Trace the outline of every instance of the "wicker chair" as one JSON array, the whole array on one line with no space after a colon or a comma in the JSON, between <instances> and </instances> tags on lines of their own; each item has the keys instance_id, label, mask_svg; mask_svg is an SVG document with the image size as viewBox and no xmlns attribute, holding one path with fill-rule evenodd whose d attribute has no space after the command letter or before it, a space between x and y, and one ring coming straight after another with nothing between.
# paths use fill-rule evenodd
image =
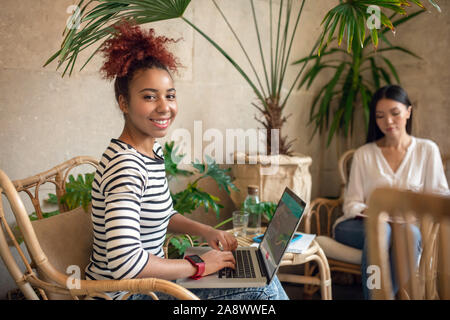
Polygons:
<instances>
[{"instance_id":1,"label":"wicker chair","mask_svg":"<svg viewBox=\"0 0 450 320\"><path fill-rule=\"evenodd\" d=\"M88 164L96 167L98 163L95 159L88 157L76 157L57 166L50 170L26 179L12 182L4 172L0 170L0 194L4 194L9 203L24 240L31 262L27 259L25 254L19 245L8 223L0 200L0 233L0 254L10 274L24 295L28 299L90 299L96 297L111 299L105 292L126 291L125 299L134 293L141 293L148 294L157 299L155 292L162 292L173 296L179 299L189 299L198 300L198 298L188 290L170 281L152 278L119 280L84 280L84 269L89 262L89 258L92 251L92 224L89 210L87 214L81 207L70 211L59 203L60 214L43 219L39 198L40 186L48 182L55 184L58 201L65 193L65 182L71 170L83 164ZM30 198L38 219L31 222L18 192L24 191ZM25 266L25 271L21 270L11 251L13 246L17 250Z\"/></svg>"},{"instance_id":2,"label":"wicker chair","mask_svg":"<svg viewBox=\"0 0 450 320\"><path fill-rule=\"evenodd\" d=\"M332 227L337 218L342 215L342 208L344 196L344 192L347 185L351 166L351 162L355 149L346 151L340 158L338 165L341 187L339 199L316 198L312 201L305 216L305 232L317 234L316 240L319 244L327 257L331 272L336 271L344 272L357 275L361 275L360 268L362 251L340 243L333 239L332 234ZM316 272L316 265L308 263L305 267L305 275L310 276ZM311 296L317 291L317 287L306 285L304 291L307 296Z\"/></svg>"},{"instance_id":3,"label":"wicker chair","mask_svg":"<svg viewBox=\"0 0 450 320\"><path fill-rule=\"evenodd\" d=\"M396 281L399 287L396 297L403 300L436 299L450 300L450 197L399 190L391 188L382 188L374 191L369 200L367 227L367 232L369 248L369 265L378 266L380 274L373 274L375 279L371 293L373 299L395 299L392 289L390 264L388 255L390 251L386 247L385 228L386 222L390 222L392 230L394 264ZM414 242L411 230L405 226L416 223L426 227L421 228L423 249L419 266L414 258Z\"/></svg>"},{"instance_id":4,"label":"wicker chair","mask_svg":"<svg viewBox=\"0 0 450 320\"><path fill-rule=\"evenodd\" d=\"M305 217L305 233L317 233L316 240L322 248L328 260L331 272L338 271L355 275L360 275L362 251L345 245L338 242L332 238L332 227L337 218L342 215L342 207L344 199L344 193L348 182L350 171L352 158L355 150L353 149L347 151L340 157L338 165L341 187L339 199L317 198L311 202L309 209ZM311 275L316 272L316 265L308 264L305 267L305 275ZM310 297L317 291L317 287L307 285L305 288L305 294ZM450 154L442 155L444 170L447 175L447 164L450 159ZM420 229L426 228L428 226L424 226Z\"/></svg>"}]
</instances>

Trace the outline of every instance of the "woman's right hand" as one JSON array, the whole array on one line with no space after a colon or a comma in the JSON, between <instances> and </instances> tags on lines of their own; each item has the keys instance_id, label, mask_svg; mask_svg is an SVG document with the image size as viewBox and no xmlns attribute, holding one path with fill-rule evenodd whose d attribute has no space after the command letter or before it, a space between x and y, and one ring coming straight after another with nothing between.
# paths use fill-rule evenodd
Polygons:
<instances>
[{"instance_id":1,"label":"woman's right hand","mask_svg":"<svg viewBox=\"0 0 450 320\"><path fill-rule=\"evenodd\" d=\"M228 267L235 269L235 260L233 255L231 251L221 251L213 249L200 256L205 264L205 271L202 276L205 276L216 272L223 268Z\"/></svg>"}]
</instances>

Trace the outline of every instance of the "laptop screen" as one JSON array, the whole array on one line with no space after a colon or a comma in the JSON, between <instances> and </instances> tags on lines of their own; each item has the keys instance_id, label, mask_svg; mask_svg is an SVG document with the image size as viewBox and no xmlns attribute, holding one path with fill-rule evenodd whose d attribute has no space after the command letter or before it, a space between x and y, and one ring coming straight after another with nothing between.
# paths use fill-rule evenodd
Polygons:
<instances>
[{"instance_id":1,"label":"laptop screen","mask_svg":"<svg viewBox=\"0 0 450 320\"><path fill-rule=\"evenodd\" d=\"M269 280L271 280L275 273L283 255L297 227L306 205L304 201L294 194L290 189L286 188L278 204L277 208L264 236L259 248L268 273Z\"/></svg>"}]
</instances>

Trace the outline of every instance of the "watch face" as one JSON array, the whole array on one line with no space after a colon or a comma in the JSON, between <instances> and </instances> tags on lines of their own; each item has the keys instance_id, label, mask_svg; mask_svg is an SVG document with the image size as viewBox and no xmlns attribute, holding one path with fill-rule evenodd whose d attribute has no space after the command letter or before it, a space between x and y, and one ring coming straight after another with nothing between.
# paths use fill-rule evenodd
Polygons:
<instances>
[{"instance_id":1,"label":"watch face","mask_svg":"<svg viewBox=\"0 0 450 320\"><path fill-rule=\"evenodd\" d=\"M189 258L196 263L200 263L205 262L197 255L190 255Z\"/></svg>"}]
</instances>

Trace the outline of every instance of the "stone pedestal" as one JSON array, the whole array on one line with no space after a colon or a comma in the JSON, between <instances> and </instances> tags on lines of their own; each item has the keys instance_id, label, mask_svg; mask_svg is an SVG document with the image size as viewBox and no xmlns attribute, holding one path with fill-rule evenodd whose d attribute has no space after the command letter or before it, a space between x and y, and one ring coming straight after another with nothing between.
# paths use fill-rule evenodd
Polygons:
<instances>
[{"instance_id":1,"label":"stone pedestal","mask_svg":"<svg viewBox=\"0 0 450 320\"><path fill-rule=\"evenodd\" d=\"M285 188L288 187L307 203L310 202L312 181L309 169L312 162L311 157L300 154L294 154L294 156L276 155L265 156L259 155L248 155L241 153L235 153L235 163L232 167L231 174L236 179L232 182L239 188L240 192L231 191L231 198L238 209L247 195L247 187L249 184L259 186L259 196L261 201L269 201L278 203Z\"/></svg>"}]
</instances>

